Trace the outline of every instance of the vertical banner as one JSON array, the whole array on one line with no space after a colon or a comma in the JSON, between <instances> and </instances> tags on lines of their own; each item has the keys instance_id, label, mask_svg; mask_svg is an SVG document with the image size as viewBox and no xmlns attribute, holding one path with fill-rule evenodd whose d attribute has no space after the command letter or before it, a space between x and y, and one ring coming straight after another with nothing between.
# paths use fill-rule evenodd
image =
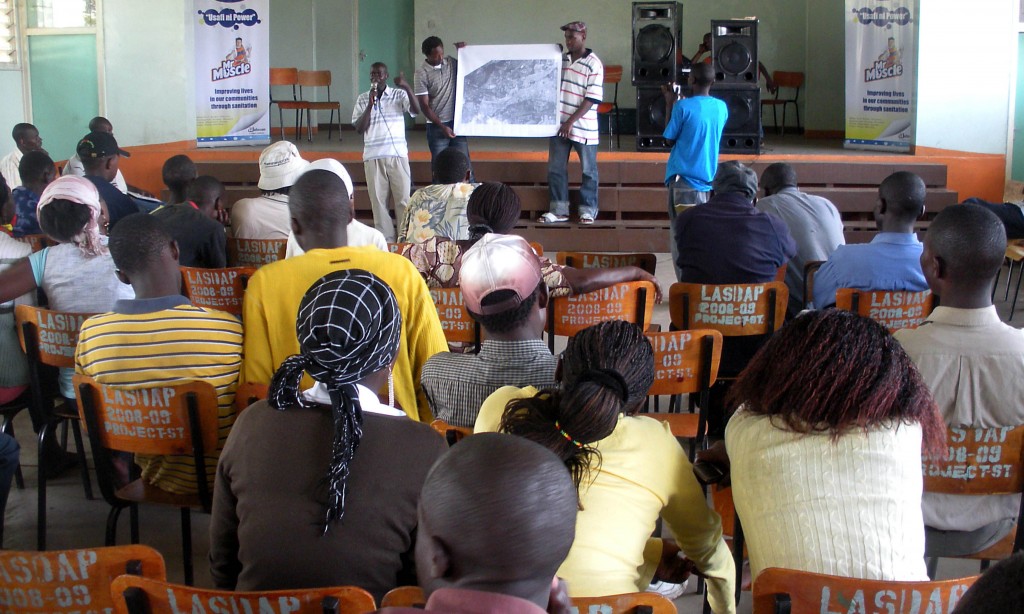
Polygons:
<instances>
[{"instance_id":1,"label":"vertical banner","mask_svg":"<svg viewBox=\"0 0 1024 614\"><path fill-rule=\"evenodd\" d=\"M195 73L196 133L198 145L203 147L270 142L269 85L269 0L193 0L195 14Z\"/></svg>"},{"instance_id":2,"label":"vertical banner","mask_svg":"<svg viewBox=\"0 0 1024 614\"><path fill-rule=\"evenodd\" d=\"M915 0L846 0L846 121L844 146L848 148L909 152L914 144L916 113L916 69L918 10Z\"/></svg>"}]
</instances>

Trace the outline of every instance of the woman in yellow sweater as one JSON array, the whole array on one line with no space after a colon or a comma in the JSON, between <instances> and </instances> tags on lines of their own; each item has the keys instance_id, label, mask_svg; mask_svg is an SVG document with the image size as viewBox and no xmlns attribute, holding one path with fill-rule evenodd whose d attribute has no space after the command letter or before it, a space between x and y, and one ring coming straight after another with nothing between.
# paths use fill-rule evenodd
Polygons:
<instances>
[{"instance_id":1,"label":"woman in yellow sweater","mask_svg":"<svg viewBox=\"0 0 1024 614\"><path fill-rule=\"evenodd\" d=\"M566 463L576 483L580 500L575 542L557 574L568 582L570 596L583 597L643 591L653 579L679 583L683 562L680 549L707 579L710 605L715 613L734 613L734 564L722 538L720 517L708 507L684 452L666 426L650 418L633 416L646 398L654 377L653 349L638 326L622 321L608 321L585 330L570 339L561 364L561 388L550 390L502 387L483 403L474 432L501 431L529 438L551 449ZM675 542L650 537L660 516L676 538Z\"/></svg>"}]
</instances>

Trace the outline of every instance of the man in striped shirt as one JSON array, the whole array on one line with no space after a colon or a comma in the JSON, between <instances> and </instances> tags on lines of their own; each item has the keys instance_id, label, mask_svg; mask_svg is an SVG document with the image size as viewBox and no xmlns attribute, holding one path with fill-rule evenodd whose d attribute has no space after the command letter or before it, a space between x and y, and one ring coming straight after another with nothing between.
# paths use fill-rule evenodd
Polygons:
<instances>
[{"instance_id":1,"label":"man in striped shirt","mask_svg":"<svg viewBox=\"0 0 1024 614\"><path fill-rule=\"evenodd\" d=\"M402 72L394 80L396 88L387 87L388 71L386 64L375 62L371 68L370 77L372 86L370 90L359 95L353 110L352 120L355 130L364 136L364 147L363 158L368 191L376 227L390 243L396 240L395 227L389 212L389 201L394 202L395 220L402 221L405 215L405 206L411 194L411 176L405 132L404 113L414 117L420 113L419 104Z\"/></svg>"},{"instance_id":2,"label":"man in striped shirt","mask_svg":"<svg viewBox=\"0 0 1024 614\"><path fill-rule=\"evenodd\" d=\"M236 318L226 313L194 306L180 292L181 279L178 264L178 247L157 217L139 213L125 217L110 233L109 247L120 281L132 284L136 299L116 301L112 312L91 317L83 324L76 352L76 371L89 376L102 384L128 388L141 388L195 380L207 381L217 391L218 447L206 456L207 481L212 487L218 457L235 418L234 401L242 355L242 326ZM156 487L176 494L195 494L197 486L195 465L190 455L149 457L136 456L136 462L142 469L142 478Z\"/></svg>"},{"instance_id":3,"label":"man in striped shirt","mask_svg":"<svg viewBox=\"0 0 1024 614\"><path fill-rule=\"evenodd\" d=\"M583 179L580 191L581 200L578 220L582 224L592 224L598 213L598 180L597 153L599 138L596 106L603 99L603 63L592 50L585 47L587 28L583 21L575 21L562 26L567 53L563 57L563 65L560 89L560 118L562 123L556 136L551 137L549 145L548 176L550 203L550 211L539 218L542 223L568 222L569 207L567 166L570 150L575 149L581 162Z\"/></svg>"}]
</instances>

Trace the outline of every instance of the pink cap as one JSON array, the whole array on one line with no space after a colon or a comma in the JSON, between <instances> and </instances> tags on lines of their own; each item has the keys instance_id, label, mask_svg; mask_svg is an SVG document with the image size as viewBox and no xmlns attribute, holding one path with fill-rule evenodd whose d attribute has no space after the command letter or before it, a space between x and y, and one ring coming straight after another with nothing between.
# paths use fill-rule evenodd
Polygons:
<instances>
[{"instance_id":1,"label":"pink cap","mask_svg":"<svg viewBox=\"0 0 1024 614\"><path fill-rule=\"evenodd\" d=\"M529 297L542 281L540 262L536 254L528 242L520 236L488 233L463 255L459 276L465 305L469 311L483 315L490 315L514 309L525 299ZM510 290L515 294L504 301L482 305L483 300L492 293L501 290Z\"/></svg>"}]
</instances>

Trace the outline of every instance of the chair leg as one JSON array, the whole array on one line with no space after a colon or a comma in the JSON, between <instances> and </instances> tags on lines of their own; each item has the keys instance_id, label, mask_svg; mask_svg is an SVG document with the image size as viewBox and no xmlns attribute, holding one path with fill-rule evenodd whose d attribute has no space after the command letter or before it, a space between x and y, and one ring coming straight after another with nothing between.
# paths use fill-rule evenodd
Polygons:
<instances>
[{"instance_id":1,"label":"chair leg","mask_svg":"<svg viewBox=\"0 0 1024 614\"><path fill-rule=\"evenodd\" d=\"M990 300L994 302L995 298L996 291L1001 273L1002 266L997 271L996 277L993 281L992 289L991 293Z\"/></svg>"},{"instance_id":2,"label":"chair leg","mask_svg":"<svg viewBox=\"0 0 1024 614\"><path fill-rule=\"evenodd\" d=\"M94 497L91 485L90 475L80 425L78 420L70 420L72 431L76 446L78 460L81 467L82 480L86 498L93 501Z\"/></svg>"},{"instance_id":3,"label":"chair leg","mask_svg":"<svg viewBox=\"0 0 1024 614\"><path fill-rule=\"evenodd\" d=\"M136 544L140 543L139 516L139 511L138 504L136 503L129 506L130 522L130 539L132 544Z\"/></svg>"},{"instance_id":4,"label":"chair leg","mask_svg":"<svg viewBox=\"0 0 1024 614\"><path fill-rule=\"evenodd\" d=\"M1012 277L1014 269L1015 262L1011 260L1008 267L1008 272L1006 284L1004 292L1004 301L1009 300L1009 289L1012 282ZM1024 266L1024 261L1022 261L1022 266Z\"/></svg>"},{"instance_id":5,"label":"chair leg","mask_svg":"<svg viewBox=\"0 0 1024 614\"><path fill-rule=\"evenodd\" d=\"M46 475L48 468L46 465L46 457L44 453L44 441L50 430L51 424L46 424L40 430L38 437L38 481L37 498L37 550L42 551L46 550Z\"/></svg>"},{"instance_id":6,"label":"chair leg","mask_svg":"<svg viewBox=\"0 0 1024 614\"><path fill-rule=\"evenodd\" d=\"M794 100L792 104L794 104L794 110L796 118L796 121L798 132L801 128L801 123L799 114L799 110L798 103Z\"/></svg>"},{"instance_id":7,"label":"chair leg","mask_svg":"<svg viewBox=\"0 0 1024 614\"><path fill-rule=\"evenodd\" d=\"M308 109L306 111L307 142L312 142L312 124L311 126L312 118L312 110Z\"/></svg>"},{"instance_id":8,"label":"chair leg","mask_svg":"<svg viewBox=\"0 0 1024 614\"><path fill-rule=\"evenodd\" d=\"M0 429L0 431L15 439L13 420L11 416L6 416ZM15 482L18 489L22 491L25 487L20 460L20 459L15 471Z\"/></svg>"},{"instance_id":9,"label":"chair leg","mask_svg":"<svg viewBox=\"0 0 1024 614\"><path fill-rule=\"evenodd\" d=\"M334 109L331 109L330 111L328 127L329 132L328 133L328 141L330 141L332 137L333 131L333 124L334 122L333 117L334 113ZM340 134L340 127L339 132ZM340 112L339 115L340 118Z\"/></svg>"},{"instance_id":10,"label":"chair leg","mask_svg":"<svg viewBox=\"0 0 1024 614\"><path fill-rule=\"evenodd\" d=\"M285 140L285 133L283 121L283 111L279 105L279 122L281 133L281 141Z\"/></svg>"},{"instance_id":11,"label":"chair leg","mask_svg":"<svg viewBox=\"0 0 1024 614\"><path fill-rule=\"evenodd\" d=\"M1006 322L1008 322L1012 320L1015 310L1017 300L1021 285L1022 278L1024 278L1024 261L1022 261L1020 267L1018 267L1018 278L1011 304L1010 312Z\"/></svg>"},{"instance_id":12,"label":"chair leg","mask_svg":"<svg viewBox=\"0 0 1024 614\"><path fill-rule=\"evenodd\" d=\"M68 423L66 419L61 421L60 447L65 451L67 451L68 435Z\"/></svg>"},{"instance_id":13,"label":"chair leg","mask_svg":"<svg viewBox=\"0 0 1024 614\"><path fill-rule=\"evenodd\" d=\"M105 537L105 546L112 546L116 545L116 533L119 516L123 508L119 507L113 507L112 506L107 518Z\"/></svg>"},{"instance_id":14,"label":"chair leg","mask_svg":"<svg viewBox=\"0 0 1024 614\"><path fill-rule=\"evenodd\" d=\"M745 542L742 527L737 513L734 518L733 549L733 555L736 573L735 590L735 599L737 604L739 604L742 592L743 564L743 552Z\"/></svg>"},{"instance_id":15,"label":"chair leg","mask_svg":"<svg viewBox=\"0 0 1024 614\"><path fill-rule=\"evenodd\" d=\"M774 130L777 133L779 133L779 127L777 113L777 105L772 105Z\"/></svg>"},{"instance_id":16,"label":"chair leg","mask_svg":"<svg viewBox=\"0 0 1024 614\"><path fill-rule=\"evenodd\" d=\"M780 136L784 136L785 132L786 122L787 108L788 104L783 104L783 110L782 123L781 127Z\"/></svg>"},{"instance_id":17,"label":"chair leg","mask_svg":"<svg viewBox=\"0 0 1024 614\"><path fill-rule=\"evenodd\" d=\"M184 507L180 509L181 515L182 537L182 544L185 584L189 586L193 586L193 570L190 508Z\"/></svg>"}]
</instances>

